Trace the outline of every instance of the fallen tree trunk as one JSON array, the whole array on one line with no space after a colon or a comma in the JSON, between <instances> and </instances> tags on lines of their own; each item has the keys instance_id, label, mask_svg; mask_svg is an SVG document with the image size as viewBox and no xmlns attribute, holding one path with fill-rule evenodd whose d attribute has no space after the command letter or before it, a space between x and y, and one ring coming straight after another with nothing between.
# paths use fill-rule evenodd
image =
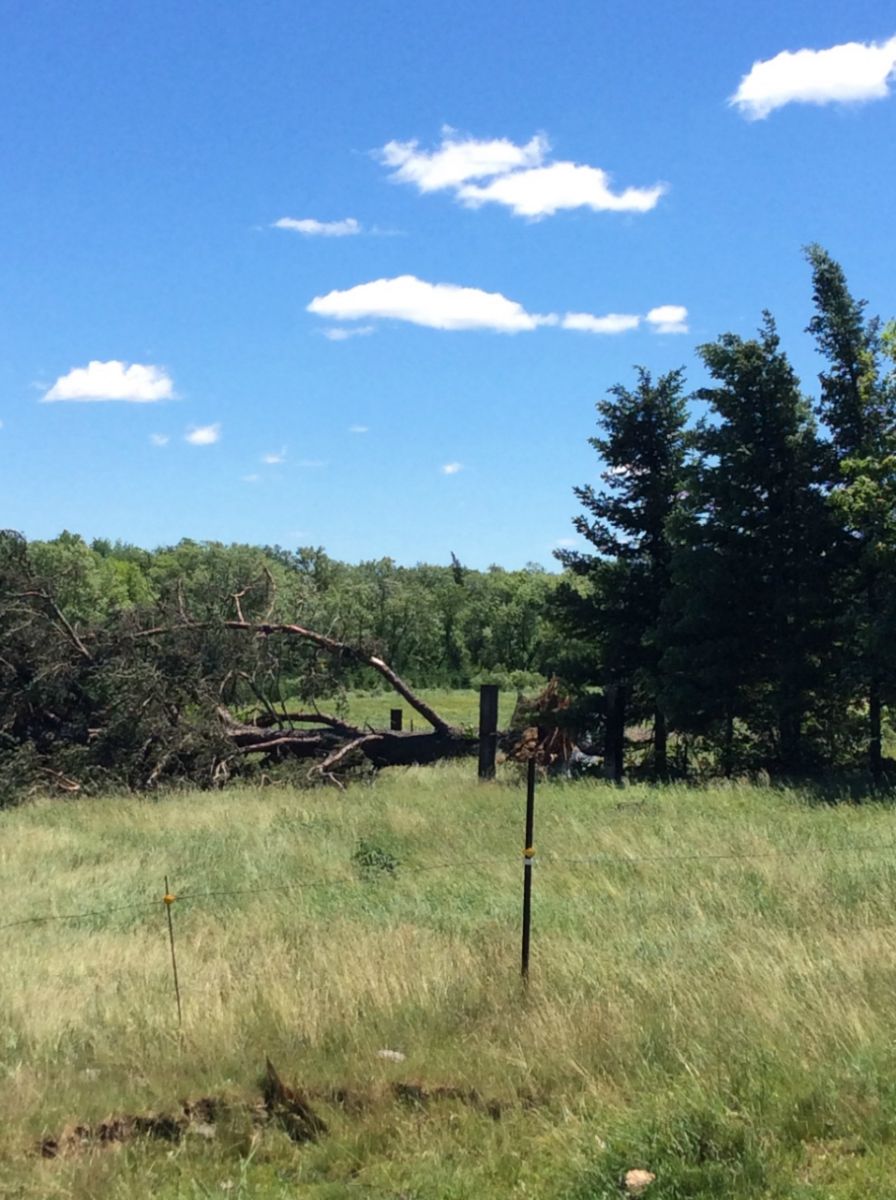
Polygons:
<instances>
[{"instance_id":1,"label":"fallen tree trunk","mask_svg":"<svg viewBox=\"0 0 896 1200\"><path fill-rule=\"evenodd\" d=\"M376 740L364 746L361 750L375 767L423 765L449 758L469 756L476 754L478 747L478 738L466 736L456 730L446 734L426 731L420 732L382 731Z\"/></svg>"},{"instance_id":2,"label":"fallen tree trunk","mask_svg":"<svg viewBox=\"0 0 896 1200\"><path fill-rule=\"evenodd\" d=\"M433 731L406 732L402 731L366 731L340 723L338 728L330 726L315 730L294 730L269 726L267 715L264 724L239 722L226 708L219 707L218 713L227 735L239 754L276 752L300 758L322 758L332 766L337 765L355 749L376 767L428 764L444 758L462 757L476 753L478 740L454 730L444 733Z\"/></svg>"}]
</instances>

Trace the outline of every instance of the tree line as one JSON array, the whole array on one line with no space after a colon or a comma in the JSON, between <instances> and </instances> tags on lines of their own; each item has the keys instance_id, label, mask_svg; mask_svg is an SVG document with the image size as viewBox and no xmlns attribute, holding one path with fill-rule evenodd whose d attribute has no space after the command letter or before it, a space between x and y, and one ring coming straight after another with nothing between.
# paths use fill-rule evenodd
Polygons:
<instances>
[{"instance_id":1,"label":"tree line","mask_svg":"<svg viewBox=\"0 0 896 1200\"><path fill-rule=\"evenodd\" d=\"M544 703L518 709L539 730L563 725L563 743L604 750L604 771L618 778L624 763L654 777L763 769L780 775L861 766L879 781L887 772L885 715L896 696L896 331L868 313L829 254L816 245L808 249L815 306L807 327L821 356L820 391L814 404L805 394L767 312L753 338L728 333L697 349L709 382L688 396L683 369L654 378L641 368L630 386L617 385L597 404L598 430L590 440L603 465L598 482L574 489L582 510L573 522L588 549L558 551L563 572L467 568L452 554L449 564L402 566L387 558L356 564L340 563L320 549L185 542L153 550L65 533L52 540L30 542L15 532L0 533L0 804L34 786L75 790L108 784L143 789L166 782L221 783L236 775L312 758L331 775L363 757L376 765L468 751L469 732L452 728L415 689L495 683L534 696L551 677ZM394 686L433 730L413 743L350 726L344 700L350 688Z\"/></svg>"},{"instance_id":2,"label":"tree line","mask_svg":"<svg viewBox=\"0 0 896 1200\"><path fill-rule=\"evenodd\" d=\"M404 687L459 687L494 681L505 688L535 689L554 668L558 636L548 617L548 598L559 578L534 565L519 571L467 569L454 556L448 565L400 566L388 558L352 565L337 561L318 548L287 549L185 541L155 550L64 533L53 540L28 542L19 533L0 533L0 804L30 787L51 785L70 790L121 784L139 789L177 780L208 784L284 759L324 758L366 734L347 723L345 697L351 689L389 686L396 675ZM423 712L424 721L446 736L435 746L420 740L414 752L433 756L457 750L446 722ZM383 740L367 749L379 761L390 761L406 751Z\"/></svg>"},{"instance_id":3,"label":"tree line","mask_svg":"<svg viewBox=\"0 0 896 1200\"><path fill-rule=\"evenodd\" d=\"M812 274L814 311L807 326L822 360L819 397L813 405L804 393L768 312L751 339L728 332L697 350L711 382L689 397L703 412L691 421L682 370L655 378L640 369L633 387L617 386L598 405L598 432L590 441L604 462L601 485L576 488L583 509L574 524L591 549L558 553L568 575L550 601L555 620L577 644L570 676L581 688L598 681L606 694L626 700L616 705L617 721L651 729L651 768L658 778L686 768L695 754L723 773L761 767L787 774L861 762L878 781L885 770L883 712L896 698L896 337L850 291L842 268L825 250L815 244L805 251Z\"/></svg>"}]
</instances>

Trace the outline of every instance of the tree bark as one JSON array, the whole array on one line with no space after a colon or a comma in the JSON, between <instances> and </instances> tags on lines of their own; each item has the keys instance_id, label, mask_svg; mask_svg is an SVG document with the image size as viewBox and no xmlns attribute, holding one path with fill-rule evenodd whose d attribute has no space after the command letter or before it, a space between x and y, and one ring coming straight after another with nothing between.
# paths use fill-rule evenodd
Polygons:
<instances>
[{"instance_id":1,"label":"tree bark","mask_svg":"<svg viewBox=\"0 0 896 1200\"><path fill-rule=\"evenodd\" d=\"M883 771L882 748L882 709L880 680L875 672L871 678L869 690L869 765L874 783L879 784L881 780Z\"/></svg>"},{"instance_id":2,"label":"tree bark","mask_svg":"<svg viewBox=\"0 0 896 1200\"><path fill-rule=\"evenodd\" d=\"M725 778L731 778L733 771L734 720L732 711L730 705L726 710L724 733L723 762L723 773Z\"/></svg>"},{"instance_id":3,"label":"tree bark","mask_svg":"<svg viewBox=\"0 0 896 1200\"><path fill-rule=\"evenodd\" d=\"M620 684L607 685L604 693L606 722L603 773L605 778L620 783L624 774L625 699L625 687Z\"/></svg>"},{"instance_id":4,"label":"tree bark","mask_svg":"<svg viewBox=\"0 0 896 1200\"><path fill-rule=\"evenodd\" d=\"M659 780L664 780L668 775L668 734L665 714L657 707L654 716L654 775Z\"/></svg>"}]
</instances>

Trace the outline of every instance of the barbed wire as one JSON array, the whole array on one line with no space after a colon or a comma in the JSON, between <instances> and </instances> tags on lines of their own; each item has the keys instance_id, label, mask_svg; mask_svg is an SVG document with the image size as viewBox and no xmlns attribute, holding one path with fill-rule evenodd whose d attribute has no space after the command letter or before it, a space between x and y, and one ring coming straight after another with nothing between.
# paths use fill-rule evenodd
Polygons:
<instances>
[{"instance_id":1,"label":"barbed wire","mask_svg":"<svg viewBox=\"0 0 896 1200\"><path fill-rule=\"evenodd\" d=\"M340 876L321 879L303 880L290 883L247 888L212 889L200 892L188 891L174 894L173 902L197 901L205 899L292 892L310 889L345 886L362 886L367 882L363 878ZM160 895L157 899L139 901L105 908L65 914L51 913L35 915L0 924L0 931L30 924L41 924L59 921L74 921L142 909L149 911L165 904L164 897ZM510 865L511 860L503 858L484 860L460 860L430 864L399 866L402 873L414 873L463 867L479 867L485 865Z\"/></svg>"},{"instance_id":2,"label":"barbed wire","mask_svg":"<svg viewBox=\"0 0 896 1200\"><path fill-rule=\"evenodd\" d=\"M896 850L896 841L842 846L791 846L773 850L744 852L734 850L691 853L626 854L603 852L584 857L566 857L552 854L537 856L529 860L540 867L569 866L629 865L686 862L737 861L746 862L817 855L830 856L890 852ZM321 888L365 886L368 881L362 877L334 876L259 887L213 889L176 893L172 900L176 903L255 895L283 894ZM86 920L123 912L148 911L164 906L164 896L151 900L144 899L110 907L77 912L36 914L0 924L0 931L31 925ZM518 866L521 858L496 857L484 859L461 859L424 864L397 864L395 874L417 874L433 871Z\"/></svg>"},{"instance_id":3,"label":"barbed wire","mask_svg":"<svg viewBox=\"0 0 896 1200\"><path fill-rule=\"evenodd\" d=\"M36 915L22 918L0 925L0 931L29 924L39 924L57 921L72 921L108 915L118 912L131 911L142 908L148 910L162 903L161 897L156 901L149 901L135 902L98 910L90 910L76 913L62 914L48 914Z\"/></svg>"},{"instance_id":4,"label":"barbed wire","mask_svg":"<svg viewBox=\"0 0 896 1200\"><path fill-rule=\"evenodd\" d=\"M896 842L827 847L822 846L808 847L802 846L744 853L732 851L685 854L633 855L604 853L582 858L566 858L558 856L549 856L538 860L540 865L587 865L613 863L625 864L695 861L748 861L787 857L798 857L802 855L831 855L861 853L873 853L896 850Z\"/></svg>"}]
</instances>

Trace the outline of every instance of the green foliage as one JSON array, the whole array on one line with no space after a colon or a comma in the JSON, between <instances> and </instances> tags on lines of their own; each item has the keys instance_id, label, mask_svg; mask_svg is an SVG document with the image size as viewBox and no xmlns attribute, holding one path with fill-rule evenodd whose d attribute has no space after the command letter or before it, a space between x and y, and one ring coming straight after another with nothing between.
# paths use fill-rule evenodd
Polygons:
<instances>
[{"instance_id":1,"label":"green foliage","mask_svg":"<svg viewBox=\"0 0 896 1200\"><path fill-rule=\"evenodd\" d=\"M654 382L647 371L639 368L637 387L631 391L619 384L597 405L599 433L588 440L603 460L602 489L587 485L573 489L585 511L573 521L576 529L595 549L595 554L564 550L556 555L579 582L565 581L553 597L553 612L579 645L584 644L589 650L575 681L587 685L627 684L632 720L655 719L655 748L658 772L665 773L665 724L662 717L661 624L671 585L669 529L681 502L687 442L683 372L673 371ZM567 665L564 674L576 677Z\"/></svg>"},{"instance_id":2,"label":"green foliage","mask_svg":"<svg viewBox=\"0 0 896 1200\"><path fill-rule=\"evenodd\" d=\"M667 702L677 728L710 736L718 742L726 772L745 762L735 743L737 722L751 726L754 760L793 770L815 757L803 738L808 717L825 683L823 653L830 644L833 614L829 598L831 554L837 533L820 487L823 452L809 408L780 343L772 318L767 314L757 337L748 341L729 333L698 349L714 384L696 393L710 411L697 427L693 443L697 453L686 482L687 501L675 526L674 588L665 612Z\"/></svg>"},{"instance_id":3,"label":"green foliage","mask_svg":"<svg viewBox=\"0 0 896 1200\"><path fill-rule=\"evenodd\" d=\"M896 574L887 542L893 531L892 457L896 452L896 373L885 369L884 357L892 351L892 331L881 332L880 320L866 317L864 301L857 301L848 289L842 268L817 244L806 249L812 269L816 312L808 326L825 361L818 409L830 432L830 498L847 534L845 552L837 564L835 586L843 601L843 651L840 664L841 679L853 702L868 707L868 760L876 779L881 775L881 703L896 699L891 681L896 663L892 634L896 624Z\"/></svg>"},{"instance_id":4,"label":"green foliage","mask_svg":"<svg viewBox=\"0 0 896 1200\"><path fill-rule=\"evenodd\" d=\"M727 773L761 768L790 773L865 762L878 782L884 777L882 706L896 704L896 371L896 321L883 328L850 293L842 268L820 246L806 250L812 270L815 311L808 328L825 360L815 421L768 313L754 339L728 333L697 349L712 382L693 394L708 412L687 431L680 373L664 377L655 385L642 369L633 391L620 385L598 406L600 433L589 441L603 459L602 485L574 489L586 512L573 522L597 553L562 552L567 575L551 599L552 611L571 640L558 661L563 678L580 685L623 684L631 699L630 724L654 720L654 766L663 764L667 720L678 764L701 762ZM862 720L866 726L864 756L858 743Z\"/></svg>"},{"instance_id":5,"label":"green foliage","mask_svg":"<svg viewBox=\"0 0 896 1200\"><path fill-rule=\"evenodd\" d=\"M384 875L394 875L399 865L399 860L391 850L376 841L365 838L361 838L351 856L352 863L360 878L369 881L373 881Z\"/></svg>"},{"instance_id":6,"label":"green foliage","mask_svg":"<svg viewBox=\"0 0 896 1200\"><path fill-rule=\"evenodd\" d=\"M300 623L382 657L412 684L459 686L486 677L508 684L540 679L553 644L544 608L557 579L537 569L478 572L454 565L404 568L387 559L350 566L331 559L320 549L289 550L188 541L152 552L99 540L90 546L74 534L30 544L13 532L0 536L0 790L6 796L40 782L66 790L122 784L139 790L177 779L211 787L253 769L225 737L217 711L222 704L237 712L259 712L274 719L287 707L310 710L324 697L331 710L344 711L348 692L383 680L349 654L333 655L300 638L248 636L231 624Z\"/></svg>"}]
</instances>

